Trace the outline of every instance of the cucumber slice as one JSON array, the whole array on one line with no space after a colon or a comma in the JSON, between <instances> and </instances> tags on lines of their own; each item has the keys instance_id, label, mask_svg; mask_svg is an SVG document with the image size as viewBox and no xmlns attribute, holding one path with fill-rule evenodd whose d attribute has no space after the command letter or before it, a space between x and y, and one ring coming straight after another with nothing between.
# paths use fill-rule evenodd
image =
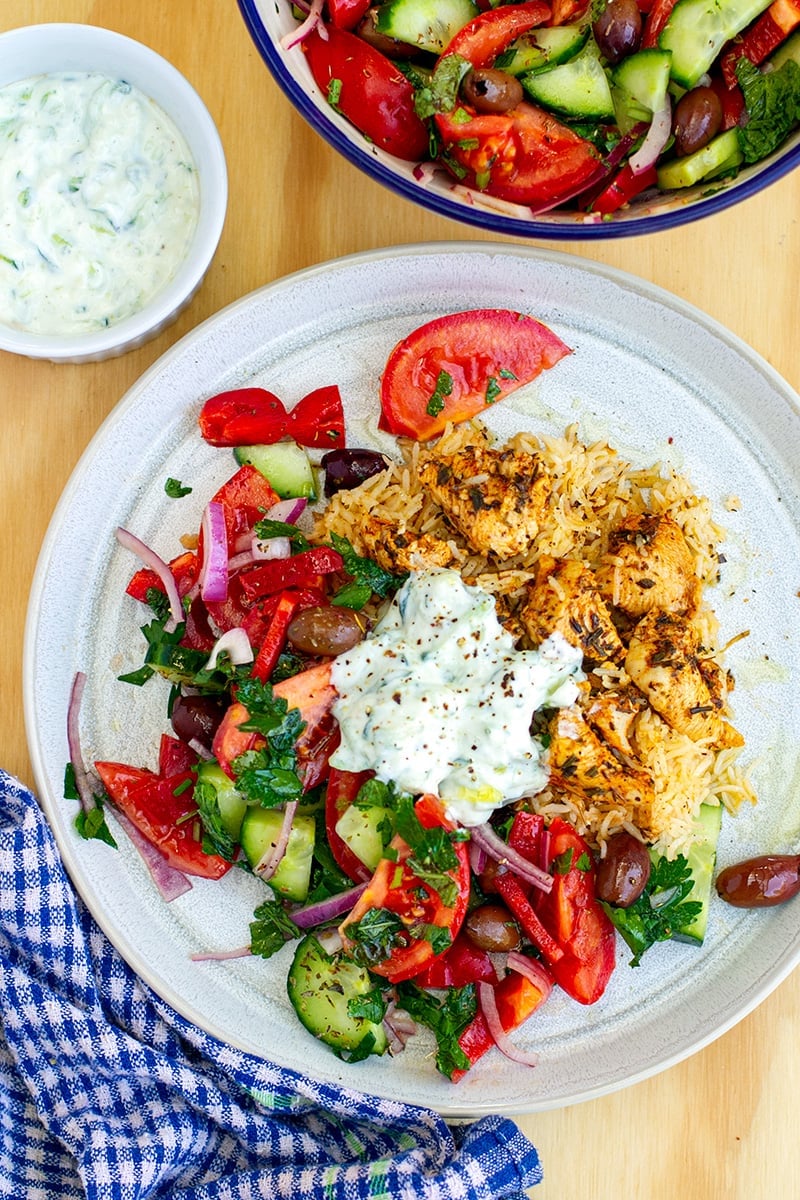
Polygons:
<instances>
[{"instance_id":1,"label":"cucumber slice","mask_svg":"<svg viewBox=\"0 0 800 1200\"><path fill-rule=\"evenodd\" d=\"M693 876L693 887L685 900L702 903L702 908L696 919L673 934L674 940L701 945L706 933L718 841L721 828L723 811L722 805L702 804L697 820L698 837L685 856Z\"/></svg>"},{"instance_id":2,"label":"cucumber slice","mask_svg":"<svg viewBox=\"0 0 800 1200\"><path fill-rule=\"evenodd\" d=\"M590 27L588 23L577 24L536 29L520 37L498 57L494 65L515 76L530 70L538 70L563 63L576 56L588 42Z\"/></svg>"},{"instance_id":3,"label":"cucumber slice","mask_svg":"<svg viewBox=\"0 0 800 1200\"><path fill-rule=\"evenodd\" d=\"M376 989L368 971L342 955L334 957L326 952L313 934L308 934L298 943L287 979L287 990L290 1001L298 1017L307 1030L343 1058L364 1058L371 1054L382 1055L388 1047L388 1040L383 1025L353 1014L349 1009L349 1002L366 996Z\"/></svg>"},{"instance_id":4,"label":"cucumber slice","mask_svg":"<svg viewBox=\"0 0 800 1200\"><path fill-rule=\"evenodd\" d=\"M191 686L198 673L204 670L208 661L208 653L172 643L158 643L149 646L145 656L144 664L173 684ZM208 690L225 691L230 684L220 672L218 686L214 678L209 678L204 687Z\"/></svg>"},{"instance_id":5,"label":"cucumber slice","mask_svg":"<svg viewBox=\"0 0 800 1200\"><path fill-rule=\"evenodd\" d=\"M639 121L649 121L653 115L664 107L670 78L671 54L667 51L652 48L642 50L623 60L611 73L611 84L617 122L624 133Z\"/></svg>"},{"instance_id":6,"label":"cucumber slice","mask_svg":"<svg viewBox=\"0 0 800 1200\"><path fill-rule=\"evenodd\" d=\"M698 0L678 0L673 9L658 39L659 48L672 53L671 77L687 89L692 89L709 69L725 44L754 20L769 6L769 0Z\"/></svg>"},{"instance_id":7,"label":"cucumber slice","mask_svg":"<svg viewBox=\"0 0 800 1200\"><path fill-rule=\"evenodd\" d=\"M520 76L520 82L534 101L564 116L585 119L612 119L615 114L611 90L606 73L595 53L585 49L581 54L567 62L542 71L531 71Z\"/></svg>"},{"instance_id":8,"label":"cucumber slice","mask_svg":"<svg viewBox=\"0 0 800 1200\"><path fill-rule=\"evenodd\" d=\"M243 818L248 805L247 801L231 779L215 761L205 761L198 766L196 792L198 787L207 787L213 790L223 826L234 841L238 842Z\"/></svg>"},{"instance_id":9,"label":"cucumber slice","mask_svg":"<svg viewBox=\"0 0 800 1200\"><path fill-rule=\"evenodd\" d=\"M339 819L335 827L335 832L356 856L372 871L377 867L394 832L394 823L393 814L390 809L378 806L362 808L355 804L351 804Z\"/></svg>"},{"instance_id":10,"label":"cucumber slice","mask_svg":"<svg viewBox=\"0 0 800 1200\"><path fill-rule=\"evenodd\" d=\"M389 0L375 9L375 28L379 33L435 54L441 54L454 35L478 14L478 7L470 0Z\"/></svg>"},{"instance_id":11,"label":"cucumber slice","mask_svg":"<svg viewBox=\"0 0 800 1200\"><path fill-rule=\"evenodd\" d=\"M308 894L315 838L315 821L313 817L297 814L294 819L285 853L278 867L268 882L275 892L291 900L301 902L305 900ZM254 869L277 844L283 821L284 812L274 809L265 809L255 804L247 808L241 823L240 844L250 866Z\"/></svg>"},{"instance_id":12,"label":"cucumber slice","mask_svg":"<svg viewBox=\"0 0 800 1200\"><path fill-rule=\"evenodd\" d=\"M687 187L700 182L713 179L737 168L743 160L743 154L739 141L737 130L734 128L719 135L698 151L682 158L677 158L657 168L657 184L663 190L668 190Z\"/></svg>"},{"instance_id":13,"label":"cucumber slice","mask_svg":"<svg viewBox=\"0 0 800 1200\"><path fill-rule=\"evenodd\" d=\"M236 447L233 454L238 464L251 464L267 479L274 490L282 498L306 497L311 501L317 500L317 490L313 469L306 451L293 441L282 441L273 444Z\"/></svg>"}]
</instances>

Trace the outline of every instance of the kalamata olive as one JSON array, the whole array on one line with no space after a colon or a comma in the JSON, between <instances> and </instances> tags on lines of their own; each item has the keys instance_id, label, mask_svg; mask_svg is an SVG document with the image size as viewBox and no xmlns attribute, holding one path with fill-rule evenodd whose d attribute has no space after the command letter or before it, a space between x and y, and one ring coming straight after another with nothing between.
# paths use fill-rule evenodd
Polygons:
<instances>
[{"instance_id":1,"label":"kalamata olive","mask_svg":"<svg viewBox=\"0 0 800 1200\"><path fill-rule=\"evenodd\" d=\"M491 68L476 68L468 71L461 83L461 93L464 100L479 112L488 113L499 113L506 112L516 107L524 99L522 86L517 78L502 70Z\"/></svg>"},{"instance_id":2,"label":"kalamata olive","mask_svg":"<svg viewBox=\"0 0 800 1200\"><path fill-rule=\"evenodd\" d=\"M465 934L475 947L490 952L507 952L519 948L521 942L519 930L511 914L502 904L490 902L479 905L468 914L464 924Z\"/></svg>"},{"instance_id":3,"label":"kalamata olive","mask_svg":"<svg viewBox=\"0 0 800 1200\"><path fill-rule=\"evenodd\" d=\"M717 876L716 888L719 895L731 905L743 908L770 907L781 903L800 893L800 855L774 855L759 856L727 867Z\"/></svg>"},{"instance_id":4,"label":"kalamata olive","mask_svg":"<svg viewBox=\"0 0 800 1200\"><path fill-rule=\"evenodd\" d=\"M174 701L171 713L171 724L176 736L187 743L195 741L210 749L217 729L223 718L226 708L226 702L211 697L199 695L180 695Z\"/></svg>"},{"instance_id":5,"label":"kalamata olive","mask_svg":"<svg viewBox=\"0 0 800 1200\"><path fill-rule=\"evenodd\" d=\"M330 497L340 490L349 490L358 486L367 479L385 470L387 466L387 460L382 454L366 449L342 449L327 452L320 460L325 473L324 491L325 497Z\"/></svg>"},{"instance_id":6,"label":"kalamata olive","mask_svg":"<svg viewBox=\"0 0 800 1200\"><path fill-rule=\"evenodd\" d=\"M685 93L676 104L673 119L673 131L676 153L680 156L685 156L703 148L721 129L723 117L722 107L719 97L712 87L698 86Z\"/></svg>"},{"instance_id":7,"label":"kalamata olive","mask_svg":"<svg viewBox=\"0 0 800 1200\"><path fill-rule=\"evenodd\" d=\"M642 35L642 17L636 0L608 0L606 6L593 23L592 28L596 42L602 54L611 65L615 64L625 57L638 49Z\"/></svg>"},{"instance_id":8,"label":"kalamata olive","mask_svg":"<svg viewBox=\"0 0 800 1200\"><path fill-rule=\"evenodd\" d=\"M307 608L297 614L290 623L287 632L287 639L295 649L307 655L332 657L350 649L363 639L366 629L366 622L354 610L334 605Z\"/></svg>"},{"instance_id":9,"label":"kalamata olive","mask_svg":"<svg viewBox=\"0 0 800 1200\"><path fill-rule=\"evenodd\" d=\"M418 56L419 48L384 34L376 28L377 8L371 7L356 28L356 34L371 45L389 59L412 59Z\"/></svg>"},{"instance_id":10,"label":"kalamata olive","mask_svg":"<svg viewBox=\"0 0 800 1200\"><path fill-rule=\"evenodd\" d=\"M642 893L649 879L651 862L647 847L633 835L624 830L612 835L606 842L605 854L599 861L596 868L596 892L599 899L620 907L627 907L634 903Z\"/></svg>"}]
</instances>

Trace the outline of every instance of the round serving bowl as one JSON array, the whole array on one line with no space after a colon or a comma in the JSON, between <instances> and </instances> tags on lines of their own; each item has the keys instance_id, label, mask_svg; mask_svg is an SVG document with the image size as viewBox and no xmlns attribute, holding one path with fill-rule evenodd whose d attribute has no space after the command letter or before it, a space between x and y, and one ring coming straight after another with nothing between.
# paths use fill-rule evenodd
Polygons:
<instances>
[{"instance_id":1,"label":"round serving bowl","mask_svg":"<svg viewBox=\"0 0 800 1200\"><path fill-rule=\"evenodd\" d=\"M734 178L722 178L669 192L646 191L611 216L590 215L567 202L554 210L536 213L465 188L441 171L402 160L382 150L352 126L315 84L302 46L289 44L298 25L289 0L237 0L251 36L272 75L297 110L324 139L359 169L400 195L436 213L494 233L542 239L585 240L647 234L672 228L709 216L753 196L800 164L800 130L796 130L777 151L755 164L741 168Z\"/></svg>"},{"instance_id":2,"label":"round serving bowl","mask_svg":"<svg viewBox=\"0 0 800 1200\"><path fill-rule=\"evenodd\" d=\"M139 309L96 331L64 334L31 332L0 320L0 349L26 356L60 362L81 362L101 360L130 351L156 335L173 322L195 295L213 258L223 227L227 205L228 183L225 156L216 126L199 95L175 67L147 46L108 29L90 25L53 23L16 28L0 35L0 87L26 79L58 73L97 74L114 81L124 81L156 105L171 122L186 143L196 168L199 198L194 233L172 275Z\"/></svg>"}]
</instances>

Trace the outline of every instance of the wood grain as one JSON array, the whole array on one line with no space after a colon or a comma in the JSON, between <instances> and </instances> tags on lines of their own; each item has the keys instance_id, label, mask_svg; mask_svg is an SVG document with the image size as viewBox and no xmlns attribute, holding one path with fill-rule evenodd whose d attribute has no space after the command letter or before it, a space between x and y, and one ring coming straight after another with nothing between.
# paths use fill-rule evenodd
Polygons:
<instances>
[{"instance_id":1,"label":"wood grain","mask_svg":"<svg viewBox=\"0 0 800 1200\"><path fill-rule=\"evenodd\" d=\"M422 211L378 186L337 156L297 115L267 73L248 35L234 0L185 0L122 6L113 0L2 0L0 30L41 21L71 21L105 25L147 43L174 63L197 88L218 124L228 158L231 202L222 241L207 280L188 311L163 336L127 356L99 364L57 366L0 353L0 500L5 626L0 652L1 765L32 785L22 711L21 660L28 591L42 538L69 473L100 423L135 380L179 337L228 303L288 272L341 255L390 244L487 240L479 232ZM796 1195L800 1166L794 1099L800 1094L800 1057L795 1050L800 1023L800 976L796 972L752 1014L694 1057L615 1095L575 1107L518 1118L541 1152L546 1181L532 1193L538 1200L639 1200L745 1200ZM800 173L762 194L709 220L649 237L547 246L601 261L660 284L709 314L757 350L799 390L798 317L800 310Z\"/></svg>"}]
</instances>

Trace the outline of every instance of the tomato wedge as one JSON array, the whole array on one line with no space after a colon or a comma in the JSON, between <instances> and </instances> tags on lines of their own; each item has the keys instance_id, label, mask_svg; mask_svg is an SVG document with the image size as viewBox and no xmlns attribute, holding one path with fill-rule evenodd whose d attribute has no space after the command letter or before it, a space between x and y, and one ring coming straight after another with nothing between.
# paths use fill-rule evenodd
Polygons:
<instances>
[{"instance_id":1,"label":"tomato wedge","mask_svg":"<svg viewBox=\"0 0 800 1200\"><path fill-rule=\"evenodd\" d=\"M428 130L415 112L413 87L409 81L388 58L355 34L326 25L324 38L316 27L302 42L312 75L323 96L375 145L404 160L415 161L426 156L428 145Z\"/></svg>"},{"instance_id":2,"label":"tomato wedge","mask_svg":"<svg viewBox=\"0 0 800 1200\"><path fill-rule=\"evenodd\" d=\"M444 49L442 56L457 54L478 69L491 66L499 54L518 37L532 28L547 22L551 15L550 5L540 0L528 0L523 3L491 9L476 16L458 31Z\"/></svg>"},{"instance_id":3,"label":"tomato wedge","mask_svg":"<svg viewBox=\"0 0 800 1200\"><path fill-rule=\"evenodd\" d=\"M276 395L260 387L249 387L223 392L211 397L204 403L198 419L202 438L210 444L219 447L231 447L279 441L286 431L287 417L285 406Z\"/></svg>"},{"instance_id":4,"label":"tomato wedge","mask_svg":"<svg viewBox=\"0 0 800 1200\"><path fill-rule=\"evenodd\" d=\"M583 1004L593 1004L602 995L615 966L616 938L614 926L596 899L594 870L588 845L571 825L556 817L548 826L549 842L549 869L553 870L553 889L539 901L539 915L566 953L559 961L550 964L550 969L557 983L574 999Z\"/></svg>"},{"instance_id":5,"label":"tomato wedge","mask_svg":"<svg viewBox=\"0 0 800 1200\"><path fill-rule=\"evenodd\" d=\"M288 413L287 432L296 442L305 447L330 450L345 445L345 424L343 406L338 385L324 385L307 394Z\"/></svg>"},{"instance_id":6,"label":"tomato wedge","mask_svg":"<svg viewBox=\"0 0 800 1200\"><path fill-rule=\"evenodd\" d=\"M411 851L403 839L397 834L389 845L397 854L397 860L386 858L381 860L365 890L340 928L345 948L352 949L354 942L347 932L370 911L384 909L399 916L407 931L404 942L395 944L384 961L370 964L370 970L394 983L412 978L425 969L449 947L437 953L425 935L414 936L413 927L435 926L447 930L452 944L463 922L470 893L470 868L466 845L463 841L453 844L459 863L451 874L457 889L455 905L446 907L436 891L416 875L407 864ZM442 804L436 796L424 795L416 802L415 811L422 825L428 829L440 826L446 829L454 828L445 816Z\"/></svg>"},{"instance_id":7,"label":"tomato wedge","mask_svg":"<svg viewBox=\"0 0 800 1200\"><path fill-rule=\"evenodd\" d=\"M404 338L391 352L382 376L380 428L397 435L426 441L440 433L448 422L459 422L475 416L554 365L571 350L550 330L532 317L511 310L485 309L447 315L425 324Z\"/></svg>"},{"instance_id":8,"label":"tomato wedge","mask_svg":"<svg viewBox=\"0 0 800 1200\"><path fill-rule=\"evenodd\" d=\"M603 168L594 145L533 104L523 101L507 113L481 114L463 104L450 113L437 113L434 118L441 142L440 161L466 187L540 211L554 207L588 187Z\"/></svg>"},{"instance_id":9,"label":"tomato wedge","mask_svg":"<svg viewBox=\"0 0 800 1200\"><path fill-rule=\"evenodd\" d=\"M170 866L187 874L217 880L231 868L231 863L214 854L206 854L194 831L195 822L190 818L196 807L193 798L194 776L189 772L163 777L148 770L114 762L100 761L93 764L111 800L128 818L145 838L159 849Z\"/></svg>"}]
</instances>

